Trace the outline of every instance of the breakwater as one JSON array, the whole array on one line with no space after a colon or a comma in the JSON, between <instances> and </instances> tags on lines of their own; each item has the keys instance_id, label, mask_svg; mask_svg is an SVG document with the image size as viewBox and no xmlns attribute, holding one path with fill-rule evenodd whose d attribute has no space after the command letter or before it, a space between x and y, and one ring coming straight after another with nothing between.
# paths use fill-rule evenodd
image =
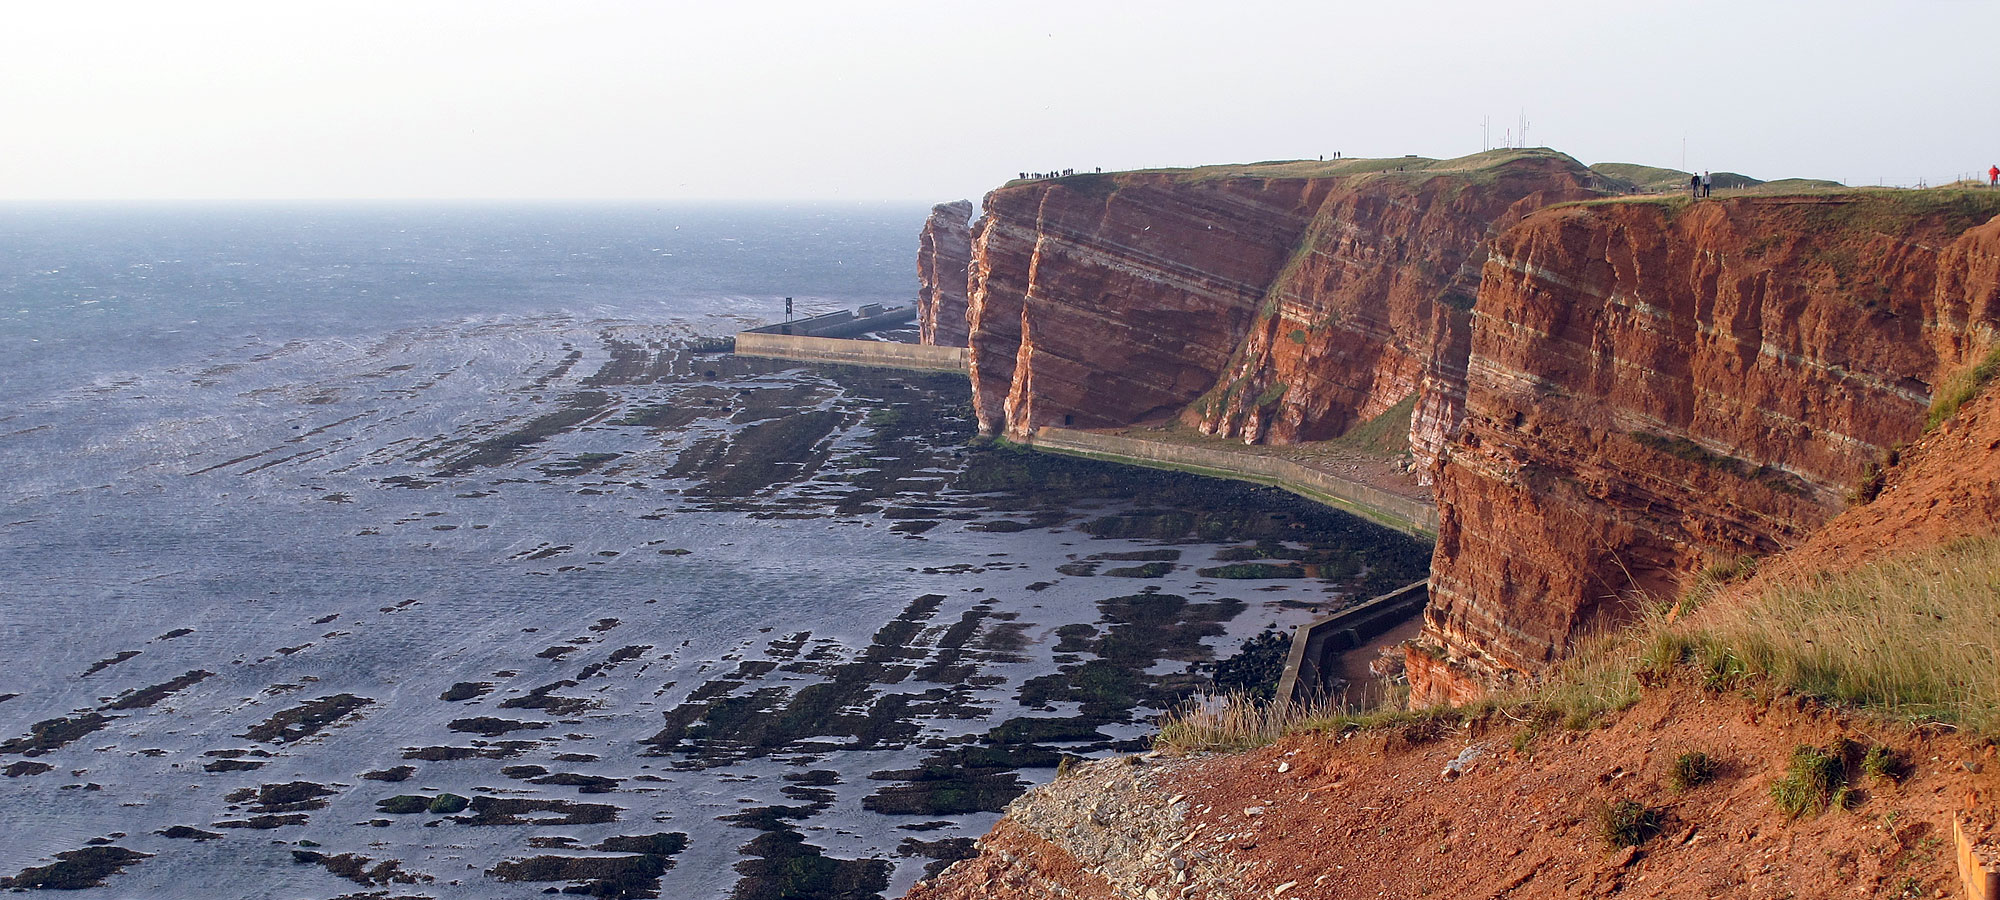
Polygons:
<instances>
[{"instance_id":1,"label":"breakwater","mask_svg":"<svg viewBox=\"0 0 2000 900\"><path fill-rule=\"evenodd\" d=\"M917 317L917 308L913 306L889 307L879 304L867 304L852 310L840 310L811 317L753 328L746 333L824 337L829 338L850 338L874 332L893 329L913 323Z\"/></svg>"},{"instance_id":2,"label":"breakwater","mask_svg":"<svg viewBox=\"0 0 2000 900\"><path fill-rule=\"evenodd\" d=\"M966 348L929 346L901 343L751 332L741 332L736 336L735 351L737 355L877 367L967 373L969 366Z\"/></svg>"}]
</instances>

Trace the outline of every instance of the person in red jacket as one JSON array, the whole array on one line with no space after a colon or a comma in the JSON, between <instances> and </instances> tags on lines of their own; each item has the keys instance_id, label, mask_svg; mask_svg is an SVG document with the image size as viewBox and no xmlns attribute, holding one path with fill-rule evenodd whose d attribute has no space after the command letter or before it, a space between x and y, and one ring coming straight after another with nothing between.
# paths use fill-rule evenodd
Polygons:
<instances>
[{"instance_id":1,"label":"person in red jacket","mask_svg":"<svg viewBox=\"0 0 2000 900\"><path fill-rule=\"evenodd\" d=\"M1990 166L1988 171L1989 179L1989 186L2000 186L2000 165Z\"/></svg>"}]
</instances>

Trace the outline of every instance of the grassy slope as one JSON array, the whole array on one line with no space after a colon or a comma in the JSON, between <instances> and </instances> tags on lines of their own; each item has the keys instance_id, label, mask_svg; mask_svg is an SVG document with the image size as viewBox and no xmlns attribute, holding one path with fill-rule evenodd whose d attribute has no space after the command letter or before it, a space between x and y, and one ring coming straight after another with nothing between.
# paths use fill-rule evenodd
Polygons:
<instances>
[{"instance_id":1,"label":"grassy slope","mask_svg":"<svg viewBox=\"0 0 2000 900\"><path fill-rule=\"evenodd\" d=\"M1599 163L1589 166L1592 170L1607 178L1625 185L1633 190L1653 192L1685 191L1692 173L1676 169L1656 167L1627 163ZM1711 176L1715 188L1728 190L1758 187L1766 182L1734 172L1712 172ZM1833 182L1820 182L1829 185Z\"/></svg>"}]
</instances>

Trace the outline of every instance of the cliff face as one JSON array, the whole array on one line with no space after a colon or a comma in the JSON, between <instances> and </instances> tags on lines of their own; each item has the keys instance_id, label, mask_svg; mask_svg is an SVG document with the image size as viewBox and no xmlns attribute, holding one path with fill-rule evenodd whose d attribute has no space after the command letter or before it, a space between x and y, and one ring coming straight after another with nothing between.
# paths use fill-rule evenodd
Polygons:
<instances>
[{"instance_id":1,"label":"cliff face","mask_svg":"<svg viewBox=\"0 0 2000 900\"><path fill-rule=\"evenodd\" d=\"M972 238L970 219L973 209L969 202L963 200L935 205L920 234L920 248L918 256L920 343L927 345L962 347L967 345L968 330L967 307L967 290Z\"/></svg>"},{"instance_id":2,"label":"cliff face","mask_svg":"<svg viewBox=\"0 0 2000 900\"><path fill-rule=\"evenodd\" d=\"M1083 176L1013 185L989 193L974 247L970 297L975 395L982 431L1021 436L1044 424L1104 427L1180 417L1207 432L1285 443L1334 436L1410 397L1427 379L1458 384L1455 362L1433 360L1435 347L1461 347L1483 242L1500 226L1548 202L1592 196L1590 172L1560 153L1509 152L1438 163L1428 160L1273 165ZM1420 401L1421 447L1435 448L1457 415L1454 399Z\"/></svg>"},{"instance_id":3,"label":"cliff face","mask_svg":"<svg viewBox=\"0 0 2000 900\"><path fill-rule=\"evenodd\" d=\"M1860 194L1835 197L1747 198L1694 204L1613 202L1541 211L1497 239L1484 266L1461 389L1445 383L1439 393L1463 392L1464 418L1436 471L1441 520L1423 641L1410 655L1414 703L1463 699L1512 672L1532 672L1561 656L1578 637L1625 614L1638 598L1665 599L1710 563L1788 548L1843 508L1853 490L1896 446L1919 435L1934 385L1984 352L2000 321L2000 219L1989 220L2000 203L1939 195Z\"/></svg>"},{"instance_id":4,"label":"cliff face","mask_svg":"<svg viewBox=\"0 0 2000 900\"><path fill-rule=\"evenodd\" d=\"M1696 884L1702 897L1951 894L1959 882L1953 854L1922 852L1962 821L1977 841L1991 820L1985 813L2000 782L1984 739L1801 703L1798 696L1713 691L1688 672L1645 688L1634 707L1607 713L1599 727L1545 732L1536 720L1493 710L1464 723L1438 712L1361 730L1304 730L1263 749L1195 755L1151 754L1081 764L1016 800L979 844L979 853L914 886L909 900L1180 897L1243 898L1507 897L1535 900L1584 896L1685 897ZM1931 548L2000 525L2000 387L1991 387L1903 454L1875 502L1845 512L1799 547L1773 558L1733 593L1736 603L1808 573L1855 566L1869 554ZM1859 815L1824 815L1805 828L1793 823L1769 799L1795 747L1849 741L1891 749L1915 764L1894 778L1874 780ZM1638 848L1611 852L1597 823L1607 804L1673 796L1660 836ZM1710 785L1673 787L1671 778L1686 748L1701 748L1722 766ZM1775 865L1743 865L1776 854ZM1844 859L1837 865L1784 863Z\"/></svg>"},{"instance_id":5,"label":"cliff face","mask_svg":"<svg viewBox=\"0 0 2000 900\"><path fill-rule=\"evenodd\" d=\"M1599 180L1572 159L1546 151L1505 151L1452 161L1292 163L1082 176L1011 184L989 194L973 238L968 310L975 403L982 431L1020 437L1041 426L1106 427L1179 419L1206 432L1273 444L1327 439L1407 403L1412 460L1435 481L1442 516L1424 644L1408 658L1418 702L1472 698L1495 680L1541 669L1589 631L1625 617L1641 598L1671 598L1707 565L1790 547L1845 506L1849 494L1897 445L1918 435L1935 383L1983 352L2000 321L2000 197L1964 192L1886 192L1556 204L1595 196Z\"/></svg>"},{"instance_id":6,"label":"cliff face","mask_svg":"<svg viewBox=\"0 0 2000 900\"><path fill-rule=\"evenodd\" d=\"M1222 379L1184 417L1205 433L1238 436L1248 442L1294 443L1334 437L1417 394L1421 411L1412 417L1411 440L1424 470L1455 424L1460 400L1446 386L1461 383L1470 316L1488 238L1526 213L1551 203L1598 196L1591 174L1566 156L1531 156L1476 171L1427 170L1424 176L1342 180L1319 209L1288 264L1271 285L1257 318Z\"/></svg>"},{"instance_id":7,"label":"cliff face","mask_svg":"<svg viewBox=\"0 0 2000 900\"><path fill-rule=\"evenodd\" d=\"M1108 426L1171 417L1212 385L1247 329L1266 285L1283 265L1329 185L1310 179L1219 179L1187 184L1164 172L1081 176L1005 187L989 194L975 243L971 279L971 347L975 402L982 431L1020 436L1041 425Z\"/></svg>"}]
</instances>

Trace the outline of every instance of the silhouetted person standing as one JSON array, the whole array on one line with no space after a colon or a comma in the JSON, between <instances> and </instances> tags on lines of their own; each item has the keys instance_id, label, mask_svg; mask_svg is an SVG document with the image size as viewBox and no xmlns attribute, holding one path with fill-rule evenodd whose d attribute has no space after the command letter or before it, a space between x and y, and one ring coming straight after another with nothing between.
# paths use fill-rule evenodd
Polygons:
<instances>
[{"instance_id":1,"label":"silhouetted person standing","mask_svg":"<svg viewBox=\"0 0 2000 900\"><path fill-rule=\"evenodd\" d=\"M1691 199L1699 199L1701 195L1701 179L1699 175L1691 173L1689 182L1690 192Z\"/></svg>"},{"instance_id":2,"label":"silhouetted person standing","mask_svg":"<svg viewBox=\"0 0 2000 900\"><path fill-rule=\"evenodd\" d=\"M1711 174L1705 171L1701 176L1701 180L1700 193L1701 197L1706 198L1710 196L1712 192L1712 179Z\"/></svg>"}]
</instances>

